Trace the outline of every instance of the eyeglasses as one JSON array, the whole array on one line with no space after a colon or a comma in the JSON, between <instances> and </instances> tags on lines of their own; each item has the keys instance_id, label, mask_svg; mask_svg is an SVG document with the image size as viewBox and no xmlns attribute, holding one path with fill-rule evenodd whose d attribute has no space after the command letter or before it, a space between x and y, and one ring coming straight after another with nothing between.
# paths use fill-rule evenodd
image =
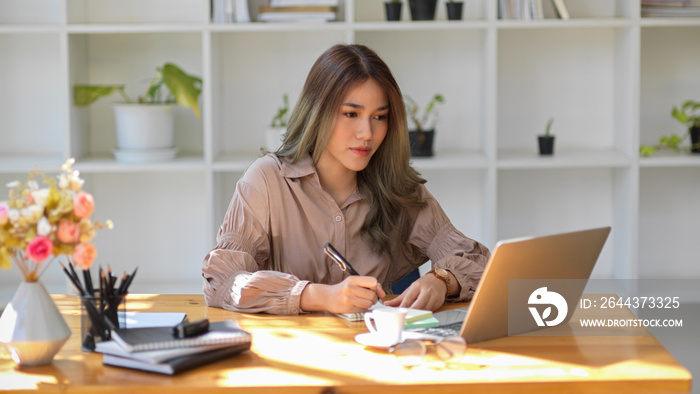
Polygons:
<instances>
[{"instance_id":1,"label":"eyeglasses","mask_svg":"<svg viewBox=\"0 0 700 394\"><path fill-rule=\"evenodd\" d=\"M463 358L466 353L467 348L467 344L464 338L460 336L450 336L433 343L429 341L416 339L407 340L399 343L389 349L397 358L404 368L409 369L413 368L419 365L424 361L428 347L435 347L437 356L444 364L448 369L450 365Z\"/></svg>"}]
</instances>

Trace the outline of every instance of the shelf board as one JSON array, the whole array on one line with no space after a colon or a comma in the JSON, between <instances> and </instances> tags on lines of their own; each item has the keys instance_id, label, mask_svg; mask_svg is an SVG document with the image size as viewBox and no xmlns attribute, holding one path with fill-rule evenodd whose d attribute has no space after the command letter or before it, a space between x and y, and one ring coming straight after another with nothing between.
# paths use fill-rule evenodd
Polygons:
<instances>
[{"instance_id":1,"label":"shelf board","mask_svg":"<svg viewBox=\"0 0 700 394\"><path fill-rule=\"evenodd\" d=\"M137 23L131 24L70 24L66 26L66 31L70 34L94 34L98 33L105 34L142 33L174 33L193 32L200 33L205 30L206 24L194 23L155 24L145 23L141 24Z\"/></svg>"},{"instance_id":2,"label":"shelf board","mask_svg":"<svg viewBox=\"0 0 700 394\"><path fill-rule=\"evenodd\" d=\"M411 165L419 171L428 170L474 169L484 169L488 167L488 161L482 154L477 153L436 152L433 157L413 157L410 159ZM247 152L242 154L228 153L218 156L212 165L214 171L220 171L224 172L228 171L239 172L244 171L254 161L260 156L253 155Z\"/></svg>"},{"instance_id":3,"label":"shelf board","mask_svg":"<svg viewBox=\"0 0 700 394\"><path fill-rule=\"evenodd\" d=\"M387 22L383 21L369 22L355 22L350 25L355 31L409 31L448 30L473 30L484 29L488 27L488 22L481 20L465 20L461 21L407 21Z\"/></svg>"},{"instance_id":4,"label":"shelf board","mask_svg":"<svg viewBox=\"0 0 700 394\"><path fill-rule=\"evenodd\" d=\"M215 171L224 172L243 172L249 167L251 163L261 156L249 152L237 153L227 152L215 158L211 168Z\"/></svg>"},{"instance_id":5,"label":"shelf board","mask_svg":"<svg viewBox=\"0 0 700 394\"><path fill-rule=\"evenodd\" d=\"M34 34L57 33L63 31L62 25L36 24L20 24L12 25L14 24L4 25L0 25L0 34Z\"/></svg>"},{"instance_id":6,"label":"shelf board","mask_svg":"<svg viewBox=\"0 0 700 394\"><path fill-rule=\"evenodd\" d=\"M47 155L31 155L23 156L2 154L0 157L0 173L17 173L24 174L28 171L36 170L46 172L59 172L66 160L60 155L53 154Z\"/></svg>"},{"instance_id":7,"label":"shelf board","mask_svg":"<svg viewBox=\"0 0 700 394\"><path fill-rule=\"evenodd\" d=\"M540 156L536 153L529 151L498 151L497 169L565 169L590 168L611 168L626 167L632 164L632 159L628 156L618 151L578 151L556 150L556 148L553 156Z\"/></svg>"},{"instance_id":8,"label":"shelf board","mask_svg":"<svg viewBox=\"0 0 700 394\"><path fill-rule=\"evenodd\" d=\"M178 155L174 160L157 162L135 163L131 163L117 162L112 156L92 156L78 159L73 167L77 170L86 173L120 173L143 172L171 172L194 171L204 171L205 167L203 158L199 156L183 154L185 155Z\"/></svg>"},{"instance_id":9,"label":"shelf board","mask_svg":"<svg viewBox=\"0 0 700 394\"><path fill-rule=\"evenodd\" d=\"M675 27L696 26L700 26L700 18L682 17L642 17L640 24L643 27Z\"/></svg>"},{"instance_id":10,"label":"shelf board","mask_svg":"<svg viewBox=\"0 0 700 394\"><path fill-rule=\"evenodd\" d=\"M576 28L627 27L632 26L633 23L631 19L623 18L591 18L573 19L565 20L549 18L542 20L499 20L495 22L498 29L528 29L551 28Z\"/></svg>"},{"instance_id":11,"label":"shelf board","mask_svg":"<svg viewBox=\"0 0 700 394\"><path fill-rule=\"evenodd\" d=\"M333 22L255 22L245 23L211 24L207 25L207 29L212 32L262 32L307 31L342 31L348 28L348 24L343 21L335 21Z\"/></svg>"},{"instance_id":12,"label":"shelf board","mask_svg":"<svg viewBox=\"0 0 700 394\"><path fill-rule=\"evenodd\" d=\"M663 152L656 152L653 156L640 158L640 167L652 168L657 167L700 167L700 154L692 154L688 152L681 153Z\"/></svg>"},{"instance_id":13,"label":"shelf board","mask_svg":"<svg viewBox=\"0 0 700 394\"><path fill-rule=\"evenodd\" d=\"M436 151L434 157L412 157L410 161L412 166L418 171L427 170L440 170L463 169L486 169L488 166L488 161L484 155L478 152L460 153Z\"/></svg>"}]
</instances>

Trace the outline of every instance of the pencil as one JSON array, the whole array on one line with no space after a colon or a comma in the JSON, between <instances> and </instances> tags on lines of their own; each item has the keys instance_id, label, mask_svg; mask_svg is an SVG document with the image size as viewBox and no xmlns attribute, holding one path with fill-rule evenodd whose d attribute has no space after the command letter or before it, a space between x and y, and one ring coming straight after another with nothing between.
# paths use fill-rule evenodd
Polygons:
<instances>
[{"instance_id":1,"label":"pencil","mask_svg":"<svg viewBox=\"0 0 700 394\"><path fill-rule=\"evenodd\" d=\"M63 264L63 263L59 262L60 265L64 272L69 278L75 287L78 292L83 296L85 295L85 291L84 290L80 284L76 279L76 278L72 276L68 270Z\"/></svg>"}]
</instances>

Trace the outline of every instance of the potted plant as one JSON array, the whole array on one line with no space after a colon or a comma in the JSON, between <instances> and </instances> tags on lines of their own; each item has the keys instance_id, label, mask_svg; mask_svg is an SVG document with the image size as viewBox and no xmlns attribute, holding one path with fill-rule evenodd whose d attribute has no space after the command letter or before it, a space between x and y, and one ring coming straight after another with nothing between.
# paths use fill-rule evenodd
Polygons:
<instances>
[{"instance_id":1,"label":"potted plant","mask_svg":"<svg viewBox=\"0 0 700 394\"><path fill-rule=\"evenodd\" d=\"M435 20L435 15L437 0L408 0L411 15L411 19L415 21L431 20Z\"/></svg>"},{"instance_id":2,"label":"potted plant","mask_svg":"<svg viewBox=\"0 0 700 394\"><path fill-rule=\"evenodd\" d=\"M75 85L74 90L74 103L78 106L88 106L100 98L118 92L125 102L113 104L118 148L114 153L119 161L148 161L172 158L176 151L173 146L173 108L176 103L192 110L199 120L200 114L198 99L201 92L202 78L188 74L172 63L166 63L157 69L156 74L151 80L144 94L133 101L126 93L124 85Z\"/></svg>"},{"instance_id":3,"label":"potted plant","mask_svg":"<svg viewBox=\"0 0 700 394\"><path fill-rule=\"evenodd\" d=\"M386 21L400 21L401 17L402 4L400 0L391 0L385 1Z\"/></svg>"},{"instance_id":4,"label":"potted plant","mask_svg":"<svg viewBox=\"0 0 700 394\"><path fill-rule=\"evenodd\" d=\"M658 149L669 149L679 152L683 150L689 149L691 153L700 153L700 110L700 102L692 100L688 100L681 104L680 108L673 106L671 115L682 124L687 127L687 132L682 137L674 133L668 136L661 136L658 144L653 146L643 145L640 148L640 154L643 156L648 156L654 153ZM688 137L689 135L692 143L688 149L680 146Z\"/></svg>"},{"instance_id":5,"label":"potted plant","mask_svg":"<svg viewBox=\"0 0 700 394\"><path fill-rule=\"evenodd\" d=\"M277 151L280 147L287 129L287 117L289 109L288 96L285 92L283 96L283 106L278 109L269 126L266 131L265 142L265 147L266 151L271 152Z\"/></svg>"},{"instance_id":6,"label":"potted plant","mask_svg":"<svg viewBox=\"0 0 700 394\"><path fill-rule=\"evenodd\" d=\"M446 4L447 16L447 20L462 20L463 7L464 3L463 1L447 0Z\"/></svg>"},{"instance_id":7,"label":"potted plant","mask_svg":"<svg viewBox=\"0 0 700 394\"><path fill-rule=\"evenodd\" d=\"M422 116L419 116L419 107L413 99L409 95L404 95L408 117L414 128L409 130L409 141L411 149L411 156L428 157L433 156L434 128L437 118L437 111L435 111L437 103L444 103L444 97L440 94L435 94L426 106Z\"/></svg>"},{"instance_id":8,"label":"potted plant","mask_svg":"<svg viewBox=\"0 0 700 394\"><path fill-rule=\"evenodd\" d=\"M551 126L554 120L553 118L550 118L546 126L544 135L538 135L539 151L539 155L553 155L555 137L550 134Z\"/></svg>"}]
</instances>

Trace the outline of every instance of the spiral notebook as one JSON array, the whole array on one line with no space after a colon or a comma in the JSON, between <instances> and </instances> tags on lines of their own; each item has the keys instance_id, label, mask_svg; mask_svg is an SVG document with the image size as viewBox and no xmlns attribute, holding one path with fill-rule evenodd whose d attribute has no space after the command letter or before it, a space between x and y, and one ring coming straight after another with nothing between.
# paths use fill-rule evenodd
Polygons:
<instances>
[{"instance_id":1,"label":"spiral notebook","mask_svg":"<svg viewBox=\"0 0 700 394\"><path fill-rule=\"evenodd\" d=\"M103 359L103 364L105 365L135 369L163 374L172 375L228 358L243 352L250 348L250 343L242 343L213 349L194 354L180 356L157 363L151 363L127 357L121 357L109 354L104 354Z\"/></svg>"},{"instance_id":2,"label":"spiral notebook","mask_svg":"<svg viewBox=\"0 0 700 394\"><path fill-rule=\"evenodd\" d=\"M409 308L397 308L386 306L379 302L378 302L369 309L369 311L379 309L401 309L406 311L406 323L413 323L432 318L432 312L428 310L415 309ZM335 315L343 318L353 322L364 321L364 312L352 312L354 313L335 314Z\"/></svg>"},{"instance_id":3,"label":"spiral notebook","mask_svg":"<svg viewBox=\"0 0 700 394\"><path fill-rule=\"evenodd\" d=\"M202 335L194 337L180 339L173 336L170 327L153 327L117 329L112 331L112 339L124 349L128 352L134 352L200 346L216 345L221 344L250 344L252 340L250 333L242 329L232 320L214 322L210 324L208 332Z\"/></svg>"}]
</instances>

